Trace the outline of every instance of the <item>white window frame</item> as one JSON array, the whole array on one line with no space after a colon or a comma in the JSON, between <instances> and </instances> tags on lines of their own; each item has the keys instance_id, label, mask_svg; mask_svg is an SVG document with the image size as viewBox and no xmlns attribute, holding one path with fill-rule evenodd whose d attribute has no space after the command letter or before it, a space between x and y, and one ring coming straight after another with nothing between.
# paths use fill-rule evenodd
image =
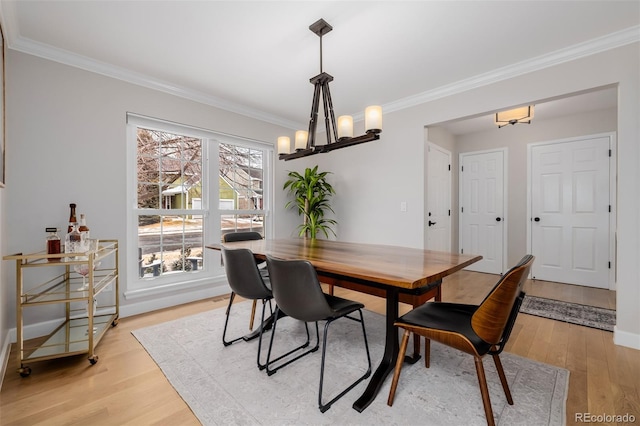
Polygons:
<instances>
[{"instance_id":1,"label":"white window frame","mask_svg":"<svg viewBox=\"0 0 640 426\"><path fill-rule=\"evenodd\" d=\"M221 238L220 222L222 214L231 214L231 210L219 210L219 154L218 145L222 143L242 146L263 151L263 187L264 233L266 237L271 235L272 226L270 216L273 181L272 172L274 157L272 144L231 135L136 114L127 113L127 204L126 279L123 284L123 293L126 299L132 299L203 287L211 287L212 282L218 282L222 285L226 283L219 252L205 248L203 254L203 268L193 272L161 275L152 279L141 278L137 261L138 233L138 216L149 211L137 208L137 129L140 127L200 138L204 141L202 155L203 161L202 170L203 192L202 196L203 230L204 245L219 242ZM171 214L193 214L193 210L170 210ZM154 214L163 212L163 209L153 209Z\"/></svg>"}]
</instances>

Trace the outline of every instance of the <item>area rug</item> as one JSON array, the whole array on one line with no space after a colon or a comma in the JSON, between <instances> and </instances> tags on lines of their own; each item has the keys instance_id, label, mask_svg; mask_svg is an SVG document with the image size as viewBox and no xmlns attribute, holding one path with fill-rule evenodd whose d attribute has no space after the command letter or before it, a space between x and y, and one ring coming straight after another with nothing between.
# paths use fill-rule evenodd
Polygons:
<instances>
[{"instance_id":1,"label":"area rug","mask_svg":"<svg viewBox=\"0 0 640 426\"><path fill-rule=\"evenodd\" d=\"M427 370L422 361L403 367L393 407L386 405L391 379L387 379L374 402L360 414L352 408L353 402L362 394L368 381L361 383L324 413L319 412L317 404L321 350L288 365L270 377L256 367L257 339L224 347L222 341L225 309L218 309L133 331L134 335L162 370L168 380L204 425L487 425L472 357L434 342L431 347L431 367ZM565 412L569 374L566 370L503 352L501 358L515 404L511 407L507 403L491 357L485 357L485 369L496 423L500 425L564 425L566 416ZM325 395L333 396L367 369L359 324L353 321L337 320L330 329L325 375ZM382 356L384 341L384 316L365 311L365 320L374 370ZM282 318L278 323L274 347L281 352L306 338L302 324L290 318ZM247 332L251 303L243 302L233 305L228 333L233 337ZM263 352L265 356L271 332L267 332Z\"/></svg>"},{"instance_id":2,"label":"area rug","mask_svg":"<svg viewBox=\"0 0 640 426\"><path fill-rule=\"evenodd\" d=\"M616 314L615 310L584 305L526 295L519 312L542 317L565 322L613 332L616 321Z\"/></svg>"}]
</instances>

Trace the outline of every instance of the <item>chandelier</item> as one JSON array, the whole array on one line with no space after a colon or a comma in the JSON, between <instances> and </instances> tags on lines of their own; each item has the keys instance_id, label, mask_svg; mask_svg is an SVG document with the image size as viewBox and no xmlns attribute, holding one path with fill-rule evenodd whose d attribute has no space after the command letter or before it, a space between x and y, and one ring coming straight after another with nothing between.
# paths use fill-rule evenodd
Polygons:
<instances>
[{"instance_id":1,"label":"chandelier","mask_svg":"<svg viewBox=\"0 0 640 426\"><path fill-rule=\"evenodd\" d=\"M314 86L314 91L308 131L300 130L295 132L294 149L292 153L290 137L284 136L279 137L277 143L279 159L287 161L293 159L332 151L338 149L379 139L379 134L382 130L382 110L380 106L370 106L365 109L365 124L366 134L353 137L353 118L349 116L339 116L336 123L331 96L329 88L329 84L334 78L323 70L322 53L322 36L333 29L325 20L320 19L308 28L320 37L320 73L309 80ZM323 102L325 131L326 135L326 144L316 145L316 133L318 121L320 97Z\"/></svg>"}]
</instances>

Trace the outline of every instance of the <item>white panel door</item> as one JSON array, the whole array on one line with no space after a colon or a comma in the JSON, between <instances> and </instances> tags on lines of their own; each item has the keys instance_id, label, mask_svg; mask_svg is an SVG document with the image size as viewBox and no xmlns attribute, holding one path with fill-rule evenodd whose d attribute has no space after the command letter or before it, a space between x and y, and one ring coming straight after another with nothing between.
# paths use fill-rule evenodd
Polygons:
<instances>
[{"instance_id":1,"label":"white panel door","mask_svg":"<svg viewBox=\"0 0 640 426\"><path fill-rule=\"evenodd\" d=\"M531 239L532 253L536 258L531 275L536 279L583 285L592 287L609 288L610 194L610 139L606 136L535 146L531 150Z\"/></svg>"},{"instance_id":2,"label":"white panel door","mask_svg":"<svg viewBox=\"0 0 640 426\"><path fill-rule=\"evenodd\" d=\"M481 272L500 274L504 272L505 258L505 174L505 154L504 150L490 152L461 154L460 186L460 248L462 253L482 255L484 259L471 265L466 269Z\"/></svg>"},{"instance_id":3,"label":"white panel door","mask_svg":"<svg viewBox=\"0 0 640 426\"><path fill-rule=\"evenodd\" d=\"M427 202L425 223L426 249L441 251L451 251L451 163L451 152L431 143L427 143L427 182L426 186L427 190L426 198Z\"/></svg>"}]
</instances>

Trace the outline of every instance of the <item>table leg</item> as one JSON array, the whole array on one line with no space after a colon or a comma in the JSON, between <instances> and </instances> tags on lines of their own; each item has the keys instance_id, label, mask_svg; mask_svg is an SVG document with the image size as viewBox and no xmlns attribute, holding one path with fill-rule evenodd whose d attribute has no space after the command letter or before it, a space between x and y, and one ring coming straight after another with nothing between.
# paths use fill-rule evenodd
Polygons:
<instances>
[{"instance_id":1,"label":"table leg","mask_svg":"<svg viewBox=\"0 0 640 426\"><path fill-rule=\"evenodd\" d=\"M259 337L261 327L265 332L271 329L275 321L282 318L288 316L283 312L281 310L277 318L275 316L275 312L267 317L261 324L258 328L247 334L242 337L243 340L247 342L254 339Z\"/></svg>"},{"instance_id":2,"label":"table leg","mask_svg":"<svg viewBox=\"0 0 640 426\"><path fill-rule=\"evenodd\" d=\"M379 365L373 374L365 391L353 404L353 408L359 412L364 411L373 401L376 397L387 376L394 370L399 351L399 342L397 330L393 324L398 317L399 292L397 288L388 288L386 291L386 324L385 349L383 357Z\"/></svg>"}]
</instances>

